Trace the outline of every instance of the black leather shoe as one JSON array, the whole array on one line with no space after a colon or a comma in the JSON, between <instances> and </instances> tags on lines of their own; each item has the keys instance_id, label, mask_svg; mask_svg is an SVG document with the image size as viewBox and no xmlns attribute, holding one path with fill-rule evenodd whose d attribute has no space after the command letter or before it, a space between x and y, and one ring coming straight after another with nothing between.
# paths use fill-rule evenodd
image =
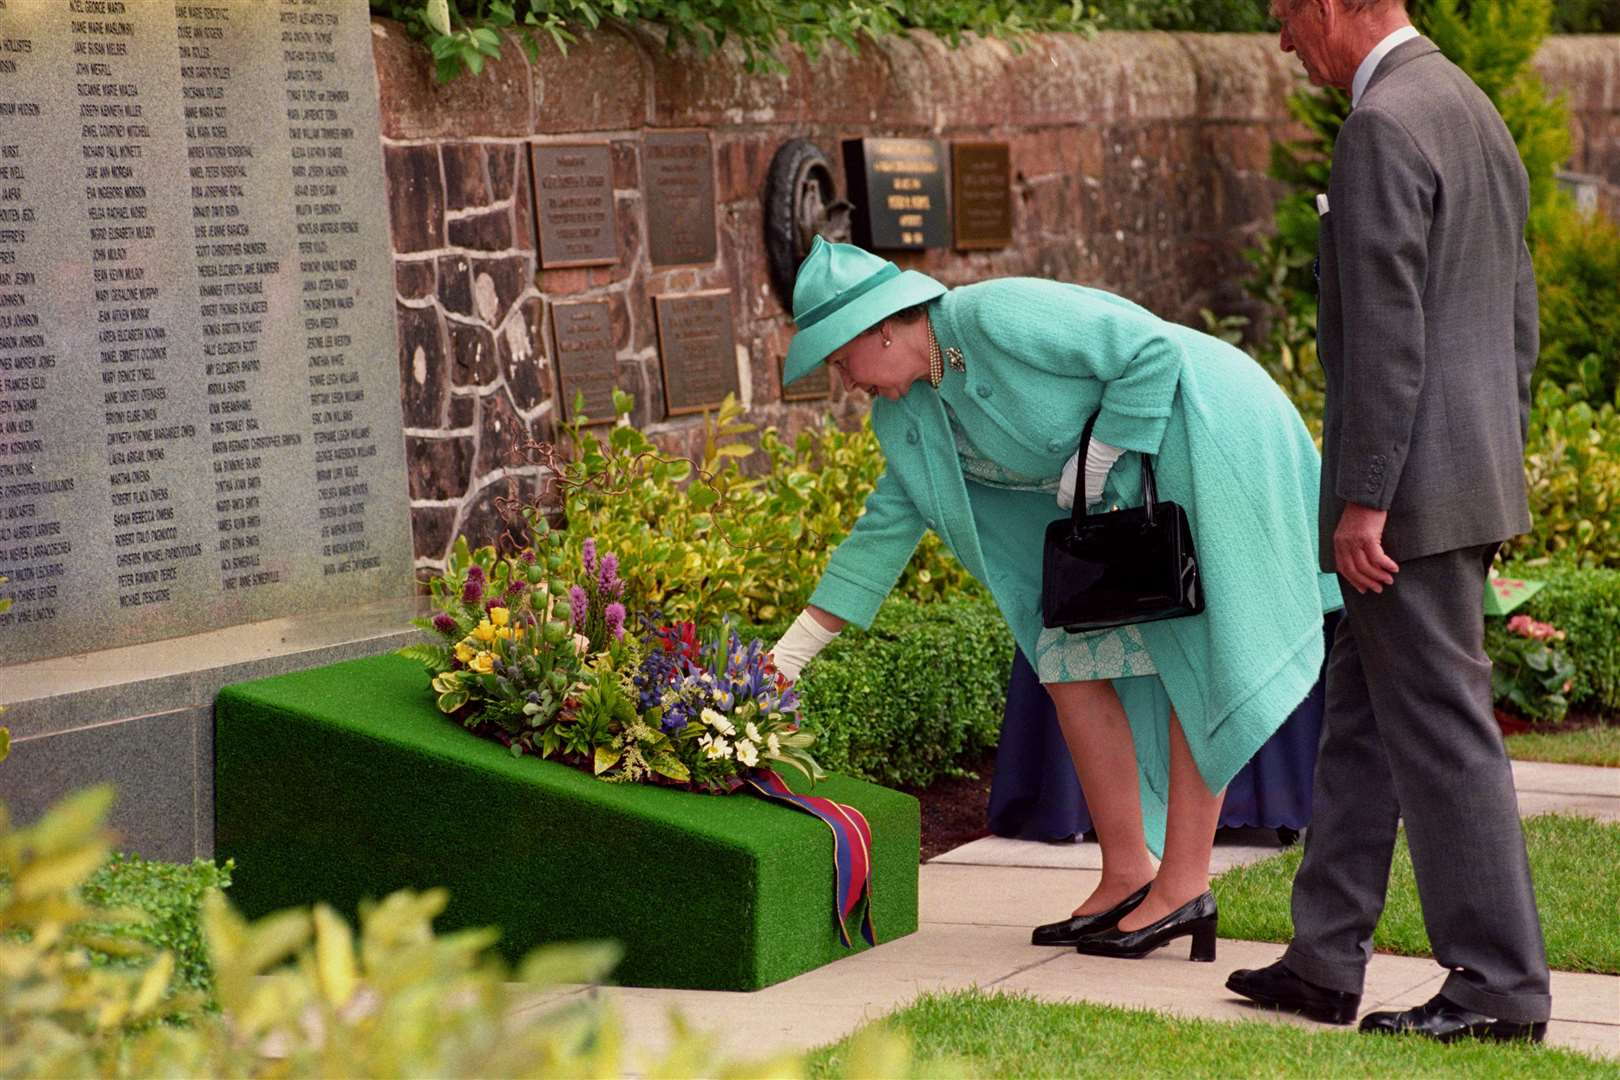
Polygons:
<instances>
[{"instance_id":1,"label":"black leather shoe","mask_svg":"<svg viewBox=\"0 0 1620 1080\"><path fill-rule=\"evenodd\" d=\"M1360 1031L1367 1033L1406 1034L1420 1035L1445 1043L1466 1039L1543 1042L1547 1023L1506 1021L1464 1009L1439 994L1425 1004L1405 1011L1369 1013L1361 1022Z\"/></svg>"},{"instance_id":2,"label":"black leather shoe","mask_svg":"<svg viewBox=\"0 0 1620 1080\"><path fill-rule=\"evenodd\" d=\"M1232 972L1225 984L1227 989L1260 1005L1297 1013L1324 1023L1346 1025L1354 1022L1360 1003L1360 995L1321 987L1298 976L1279 961L1260 969L1240 969Z\"/></svg>"},{"instance_id":3,"label":"black leather shoe","mask_svg":"<svg viewBox=\"0 0 1620 1080\"><path fill-rule=\"evenodd\" d=\"M1083 936L1100 930L1114 927L1119 920L1139 906L1145 899L1151 887L1150 882L1131 894L1114 907L1099 913L1073 916L1067 919L1035 927L1032 936L1032 944L1039 946L1075 946Z\"/></svg>"},{"instance_id":4,"label":"black leather shoe","mask_svg":"<svg viewBox=\"0 0 1620 1080\"><path fill-rule=\"evenodd\" d=\"M1139 959L1174 939L1190 935L1192 939L1189 960L1210 963L1215 960L1218 913L1212 892L1206 892L1159 920L1135 931L1122 931L1118 927L1093 933L1076 943L1076 950L1081 954L1116 958Z\"/></svg>"}]
</instances>

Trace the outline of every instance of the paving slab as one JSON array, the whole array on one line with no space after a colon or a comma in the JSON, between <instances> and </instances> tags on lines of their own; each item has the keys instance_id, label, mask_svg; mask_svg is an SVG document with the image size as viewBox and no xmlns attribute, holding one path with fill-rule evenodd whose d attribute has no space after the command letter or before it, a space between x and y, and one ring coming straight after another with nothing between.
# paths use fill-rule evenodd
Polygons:
<instances>
[{"instance_id":1,"label":"paving slab","mask_svg":"<svg viewBox=\"0 0 1620 1080\"><path fill-rule=\"evenodd\" d=\"M1512 766L1516 789L1522 793L1527 791L1579 795L1595 795L1620 799L1620 769L1585 765L1524 761L1514 760Z\"/></svg>"},{"instance_id":2,"label":"paving slab","mask_svg":"<svg viewBox=\"0 0 1620 1080\"><path fill-rule=\"evenodd\" d=\"M997 867L1019 867L1070 870L1100 870L1102 865L1100 846L1094 842L1055 844L991 836L976 840L932 859L929 864L967 865ZM1212 852L1211 871L1217 874L1232 867L1250 864L1279 854L1284 849L1272 834L1269 842L1218 842Z\"/></svg>"},{"instance_id":3,"label":"paving slab","mask_svg":"<svg viewBox=\"0 0 1620 1080\"><path fill-rule=\"evenodd\" d=\"M933 923L1017 926L1029 930L1034 926L1064 918L1095 888L1100 878L1100 871L1017 867L1003 872L988 872L981 866L932 862L920 866L920 919L924 924Z\"/></svg>"},{"instance_id":4,"label":"paving slab","mask_svg":"<svg viewBox=\"0 0 1620 1080\"><path fill-rule=\"evenodd\" d=\"M1555 813L1588 817L1607 822L1620 821L1620 799L1601 795L1577 795L1520 790L1517 797L1521 817L1529 817L1549 813Z\"/></svg>"}]
</instances>

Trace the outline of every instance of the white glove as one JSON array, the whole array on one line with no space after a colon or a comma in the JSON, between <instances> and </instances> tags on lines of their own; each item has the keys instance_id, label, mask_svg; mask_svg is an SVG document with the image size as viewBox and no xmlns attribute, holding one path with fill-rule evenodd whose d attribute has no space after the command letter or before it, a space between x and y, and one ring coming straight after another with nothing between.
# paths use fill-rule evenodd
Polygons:
<instances>
[{"instance_id":1,"label":"white glove","mask_svg":"<svg viewBox=\"0 0 1620 1080\"><path fill-rule=\"evenodd\" d=\"M1101 497L1108 474L1125 450L1102 442L1094 438L1090 441L1088 458L1085 464L1084 495L1088 506L1098 501ZM1066 463L1061 475L1057 497L1058 506L1063 509L1072 509L1079 462L1078 451Z\"/></svg>"},{"instance_id":2,"label":"white glove","mask_svg":"<svg viewBox=\"0 0 1620 1080\"><path fill-rule=\"evenodd\" d=\"M822 626L805 609L770 651L776 667L788 680L796 682L802 670L823 648L837 637L840 631L828 630Z\"/></svg>"}]
</instances>

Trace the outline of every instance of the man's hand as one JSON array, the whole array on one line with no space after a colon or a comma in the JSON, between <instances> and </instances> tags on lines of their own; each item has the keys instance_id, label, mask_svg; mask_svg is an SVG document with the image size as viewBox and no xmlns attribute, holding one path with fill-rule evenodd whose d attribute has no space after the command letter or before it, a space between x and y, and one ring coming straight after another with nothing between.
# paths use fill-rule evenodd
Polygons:
<instances>
[{"instance_id":1,"label":"man's hand","mask_svg":"<svg viewBox=\"0 0 1620 1080\"><path fill-rule=\"evenodd\" d=\"M1335 560L1338 573L1360 593L1381 593L1383 587L1392 584L1399 567L1384 551L1381 540L1387 517L1387 511L1374 509L1353 503L1346 503L1333 537Z\"/></svg>"}]
</instances>

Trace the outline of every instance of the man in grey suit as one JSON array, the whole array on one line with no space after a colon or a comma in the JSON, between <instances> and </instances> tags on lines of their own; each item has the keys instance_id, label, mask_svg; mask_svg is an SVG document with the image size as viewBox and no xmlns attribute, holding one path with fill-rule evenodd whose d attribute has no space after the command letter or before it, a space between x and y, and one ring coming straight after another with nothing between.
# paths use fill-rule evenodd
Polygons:
<instances>
[{"instance_id":1,"label":"man in grey suit","mask_svg":"<svg viewBox=\"0 0 1620 1080\"><path fill-rule=\"evenodd\" d=\"M1529 185L1514 142L1487 96L1410 25L1401 0L1274 0L1284 51L1297 51L1312 82L1350 91L1353 108L1335 142L1329 191L1319 198L1319 349L1327 376L1321 516L1322 565L1343 580L1347 612L1329 659L1325 726L1315 775L1314 816L1292 896L1295 938L1278 964L1232 974L1227 987L1257 1002L1344 1024L1355 1019L1400 819L1404 819L1426 926L1437 962L1449 971L1437 997L1414 1009L1368 1014L1360 1029L1455 1038L1543 1038L1550 1007L1548 972L1509 763L1493 717L1489 660L1484 656L1482 598L1487 571L1500 542L1529 528L1523 465L1531 373L1538 350L1536 289L1524 237Z\"/></svg>"}]
</instances>

